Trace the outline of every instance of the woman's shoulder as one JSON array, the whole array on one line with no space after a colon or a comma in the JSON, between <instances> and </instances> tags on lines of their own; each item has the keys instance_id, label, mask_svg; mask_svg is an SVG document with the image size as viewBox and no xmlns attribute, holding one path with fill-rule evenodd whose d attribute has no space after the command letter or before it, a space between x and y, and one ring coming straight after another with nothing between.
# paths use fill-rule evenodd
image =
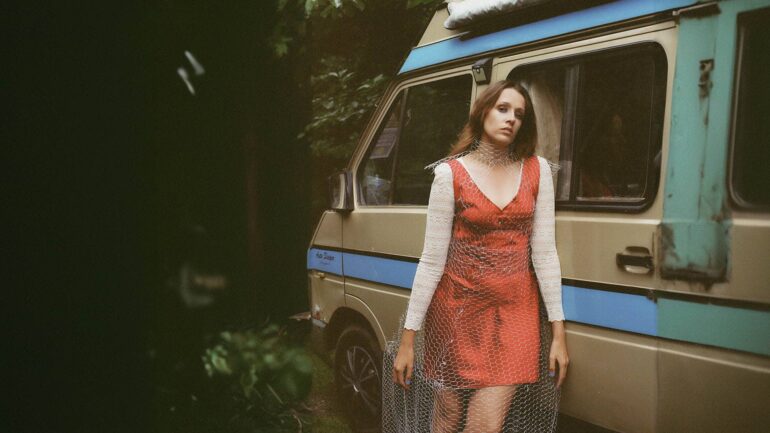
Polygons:
<instances>
[{"instance_id":1,"label":"woman's shoulder","mask_svg":"<svg viewBox=\"0 0 770 433\"><path fill-rule=\"evenodd\" d=\"M431 196L442 197L449 201L453 200L454 194L454 182L452 168L448 162L443 162L433 167L434 179L431 188Z\"/></svg>"},{"instance_id":2,"label":"woman's shoulder","mask_svg":"<svg viewBox=\"0 0 770 433\"><path fill-rule=\"evenodd\" d=\"M444 175L451 174L453 170L455 165L459 163L458 156L454 155L447 157L443 158L428 165L425 168L432 171L436 175Z\"/></svg>"},{"instance_id":3,"label":"woman's shoulder","mask_svg":"<svg viewBox=\"0 0 770 433\"><path fill-rule=\"evenodd\" d=\"M552 177L557 173L560 168L560 165L554 162L552 162L546 158L538 155L533 155L533 158L536 158L540 169L540 173L549 175Z\"/></svg>"},{"instance_id":4,"label":"woman's shoulder","mask_svg":"<svg viewBox=\"0 0 770 433\"><path fill-rule=\"evenodd\" d=\"M451 160L442 162L435 166L434 170L433 168L435 178L442 178L446 179L447 178L452 179L452 169L451 164L450 166L451 161L457 161L455 160Z\"/></svg>"}]
</instances>

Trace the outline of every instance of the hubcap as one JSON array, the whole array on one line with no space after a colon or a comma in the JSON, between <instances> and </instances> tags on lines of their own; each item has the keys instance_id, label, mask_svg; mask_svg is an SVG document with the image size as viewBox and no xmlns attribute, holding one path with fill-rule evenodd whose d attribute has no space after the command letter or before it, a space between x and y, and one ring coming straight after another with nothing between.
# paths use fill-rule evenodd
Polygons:
<instances>
[{"instance_id":1,"label":"hubcap","mask_svg":"<svg viewBox=\"0 0 770 433\"><path fill-rule=\"evenodd\" d=\"M379 413L379 396L380 381L375 362L372 356L363 348L359 346L350 346L345 353L345 361L340 370L342 381L342 389L354 404L357 410L365 410L369 415L373 416Z\"/></svg>"}]
</instances>

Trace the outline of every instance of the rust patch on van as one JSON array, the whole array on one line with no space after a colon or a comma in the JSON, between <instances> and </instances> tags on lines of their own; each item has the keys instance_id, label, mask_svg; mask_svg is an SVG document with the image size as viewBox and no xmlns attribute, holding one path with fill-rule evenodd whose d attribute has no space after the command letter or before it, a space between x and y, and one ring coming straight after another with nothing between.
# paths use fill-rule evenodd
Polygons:
<instances>
[{"instance_id":1,"label":"rust patch on van","mask_svg":"<svg viewBox=\"0 0 770 433\"><path fill-rule=\"evenodd\" d=\"M662 278L695 282L703 284L704 290L709 290L715 282L724 281L726 274L728 255L725 228L720 221L689 221L685 222L667 223L660 224L661 265L660 269ZM722 218L721 214L714 216L718 219Z\"/></svg>"}]
</instances>

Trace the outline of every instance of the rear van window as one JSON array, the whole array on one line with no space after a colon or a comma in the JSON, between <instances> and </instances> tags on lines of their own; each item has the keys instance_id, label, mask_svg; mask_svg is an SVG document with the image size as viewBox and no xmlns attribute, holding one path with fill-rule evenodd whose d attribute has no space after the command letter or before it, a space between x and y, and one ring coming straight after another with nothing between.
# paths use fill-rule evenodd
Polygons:
<instances>
[{"instance_id":1,"label":"rear van window","mask_svg":"<svg viewBox=\"0 0 770 433\"><path fill-rule=\"evenodd\" d=\"M740 206L745 208L766 209L770 208L770 171L767 167L770 162L770 123L767 118L770 111L770 88L767 84L766 74L770 66L770 40L767 36L767 30L770 26L770 8L738 15L738 52L736 66L736 85L733 130L733 151L730 181L730 188L733 199Z\"/></svg>"},{"instance_id":2,"label":"rear van window","mask_svg":"<svg viewBox=\"0 0 770 433\"><path fill-rule=\"evenodd\" d=\"M627 211L641 211L653 201L659 181L666 79L666 60L664 50L657 44L645 43L567 58L520 66L512 71L511 78L523 80L530 91L538 120L538 153L552 160L559 160L561 168L555 181L557 205L560 209L598 209Z\"/></svg>"}]
</instances>

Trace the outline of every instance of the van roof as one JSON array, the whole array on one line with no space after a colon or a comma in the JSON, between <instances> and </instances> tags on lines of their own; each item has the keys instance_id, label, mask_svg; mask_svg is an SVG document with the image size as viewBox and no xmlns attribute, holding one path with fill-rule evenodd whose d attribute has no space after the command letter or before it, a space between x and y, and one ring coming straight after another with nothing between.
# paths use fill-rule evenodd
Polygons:
<instances>
[{"instance_id":1,"label":"van roof","mask_svg":"<svg viewBox=\"0 0 770 433\"><path fill-rule=\"evenodd\" d=\"M491 32L474 35L473 31L467 29L451 30L444 28L443 23L449 15L446 7L439 8L434 15L417 46L413 48L404 62L399 72L401 74L428 67L505 48L564 35L610 24L656 14L693 5L703 0L616 0L518 25ZM503 16L501 20L511 22L513 17Z\"/></svg>"}]
</instances>

